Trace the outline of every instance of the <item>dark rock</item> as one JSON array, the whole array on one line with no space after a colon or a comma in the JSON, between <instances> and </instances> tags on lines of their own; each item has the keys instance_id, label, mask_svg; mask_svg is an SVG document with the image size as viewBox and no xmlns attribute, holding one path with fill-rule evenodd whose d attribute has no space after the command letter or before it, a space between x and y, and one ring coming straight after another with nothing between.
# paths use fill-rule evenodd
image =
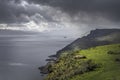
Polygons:
<instances>
[{"instance_id":1,"label":"dark rock","mask_svg":"<svg viewBox=\"0 0 120 80\"><path fill-rule=\"evenodd\" d=\"M46 59L46 61L50 62L54 61L53 62L57 60L52 58L50 59Z\"/></svg>"},{"instance_id":2,"label":"dark rock","mask_svg":"<svg viewBox=\"0 0 120 80\"><path fill-rule=\"evenodd\" d=\"M38 68L40 71L40 73L44 74L48 74L49 72L46 66L43 66Z\"/></svg>"},{"instance_id":3,"label":"dark rock","mask_svg":"<svg viewBox=\"0 0 120 80\"><path fill-rule=\"evenodd\" d=\"M48 57L53 58L58 57L55 55L51 55Z\"/></svg>"},{"instance_id":4,"label":"dark rock","mask_svg":"<svg viewBox=\"0 0 120 80\"><path fill-rule=\"evenodd\" d=\"M40 71L40 73L45 74L47 74L51 72L50 69L50 67L56 62L49 62L44 66L42 66L38 68Z\"/></svg>"}]
</instances>

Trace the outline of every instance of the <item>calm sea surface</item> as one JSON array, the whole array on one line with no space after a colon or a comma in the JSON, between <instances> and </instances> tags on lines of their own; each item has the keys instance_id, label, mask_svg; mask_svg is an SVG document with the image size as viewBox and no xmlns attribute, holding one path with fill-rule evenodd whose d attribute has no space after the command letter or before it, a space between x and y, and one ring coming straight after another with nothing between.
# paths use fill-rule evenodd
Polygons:
<instances>
[{"instance_id":1,"label":"calm sea surface","mask_svg":"<svg viewBox=\"0 0 120 80\"><path fill-rule=\"evenodd\" d=\"M72 39L67 39L61 36L51 36L46 33L31 33L15 31L0 31L0 80L43 80L43 76L41 76L40 71L39 73L38 67L43 65L46 64L45 58L46 59L47 59L49 55L55 54L56 52L57 51L62 48L74 40Z\"/></svg>"}]
</instances>

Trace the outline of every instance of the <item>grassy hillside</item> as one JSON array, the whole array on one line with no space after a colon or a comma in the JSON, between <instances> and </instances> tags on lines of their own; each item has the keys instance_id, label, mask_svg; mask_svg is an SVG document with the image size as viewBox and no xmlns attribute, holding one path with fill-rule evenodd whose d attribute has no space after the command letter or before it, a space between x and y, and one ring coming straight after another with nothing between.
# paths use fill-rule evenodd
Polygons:
<instances>
[{"instance_id":1,"label":"grassy hillside","mask_svg":"<svg viewBox=\"0 0 120 80\"><path fill-rule=\"evenodd\" d=\"M49 65L48 67L49 73L45 80L120 80L120 44L113 44L113 45L97 46L99 47L92 48L85 50L80 50L76 51L68 52L63 53L55 63Z\"/></svg>"},{"instance_id":2,"label":"grassy hillside","mask_svg":"<svg viewBox=\"0 0 120 80\"><path fill-rule=\"evenodd\" d=\"M91 32L87 35L80 38L79 38L68 45L62 49L57 52L56 56L59 57L60 54L61 56L61 53L65 52L63 51L68 51L73 50L77 48L78 49L87 49L93 47L105 45L114 44L120 43L120 36L119 38L120 34L120 29L96 29L91 31L89 31Z\"/></svg>"}]
</instances>

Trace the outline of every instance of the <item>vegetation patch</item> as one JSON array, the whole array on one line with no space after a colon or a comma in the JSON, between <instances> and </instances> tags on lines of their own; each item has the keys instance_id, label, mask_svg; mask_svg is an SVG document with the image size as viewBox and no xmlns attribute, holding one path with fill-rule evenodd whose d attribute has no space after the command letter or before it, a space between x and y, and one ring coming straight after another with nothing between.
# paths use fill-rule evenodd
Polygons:
<instances>
[{"instance_id":1,"label":"vegetation patch","mask_svg":"<svg viewBox=\"0 0 120 80\"><path fill-rule=\"evenodd\" d=\"M120 58L116 58L115 61L120 62Z\"/></svg>"},{"instance_id":2,"label":"vegetation patch","mask_svg":"<svg viewBox=\"0 0 120 80\"><path fill-rule=\"evenodd\" d=\"M97 47L84 50L74 51L66 53L68 52L66 52L61 55L54 64L50 65L49 68L50 73L49 73L45 79L46 80L120 80L120 64L116 63L119 62L120 62L120 48L120 44L115 44L111 45L99 46Z\"/></svg>"},{"instance_id":3,"label":"vegetation patch","mask_svg":"<svg viewBox=\"0 0 120 80\"><path fill-rule=\"evenodd\" d=\"M112 54L117 55L118 54L119 56L120 52L112 51L108 51L108 54Z\"/></svg>"},{"instance_id":4,"label":"vegetation patch","mask_svg":"<svg viewBox=\"0 0 120 80\"><path fill-rule=\"evenodd\" d=\"M46 79L47 80L66 80L71 77L75 75L82 74L86 72L92 71L96 69L94 68L97 68L97 65L91 60L84 60L76 59L73 57L72 56L70 60L69 58L69 61L65 59L63 60L64 59L61 60L60 58L60 62L53 64L55 65L50 65L52 66L48 68L50 72Z\"/></svg>"}]
</instances>

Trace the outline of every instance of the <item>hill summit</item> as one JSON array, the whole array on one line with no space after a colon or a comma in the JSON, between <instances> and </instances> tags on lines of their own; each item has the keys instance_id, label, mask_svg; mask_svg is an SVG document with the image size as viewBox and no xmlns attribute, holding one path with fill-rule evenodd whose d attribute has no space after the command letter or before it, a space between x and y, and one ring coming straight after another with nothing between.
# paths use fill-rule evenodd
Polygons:
<instances>
[{"instance_id":1,"label":"hill summit","mask_svg":"<svg viewBox=\"0 0 120 80\"><path fill-rule=\"evenodd\" d=\"M93 30L86 36L81 37L83 38L79 38L73 42L57 52L56 57L57 57L63 52L65 52L71 50L82 49L86 49L92 47L104 45L115 44L116 43L120 43L120 29L94 29L96 30Z\"/></svg>"}]
</instances>

